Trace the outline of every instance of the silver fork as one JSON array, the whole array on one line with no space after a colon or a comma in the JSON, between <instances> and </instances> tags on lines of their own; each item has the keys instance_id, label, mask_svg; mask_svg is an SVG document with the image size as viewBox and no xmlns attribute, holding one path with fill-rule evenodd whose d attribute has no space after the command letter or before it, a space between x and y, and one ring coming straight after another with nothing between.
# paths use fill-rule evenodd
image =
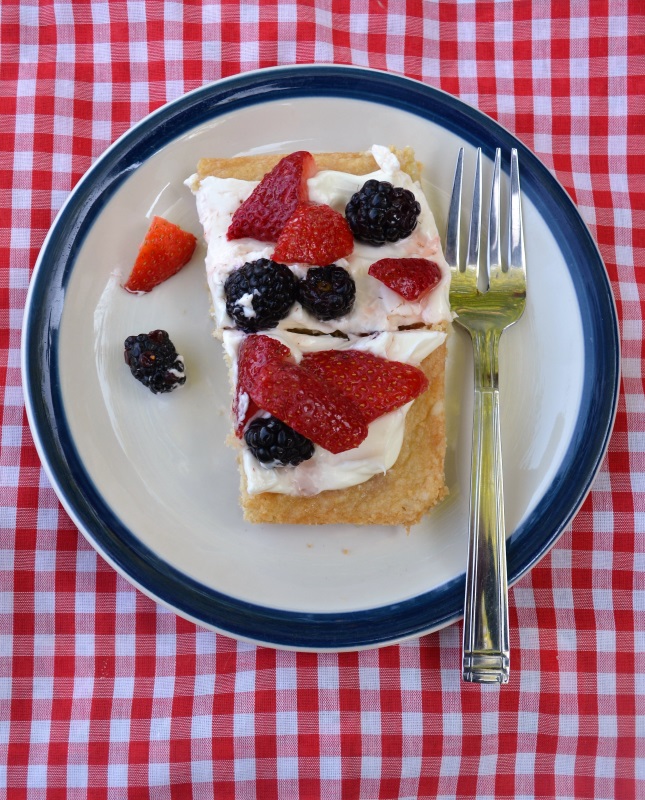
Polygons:
<instances>
[{"instance_id":1,"label":"silver fork","mask_svg":"<svg viewBox=\"0 0 645 800\"><path fill-rule=\"evenodd\" d=\"M483 683L508 681L510 659L506 557L498 378L498 348L502 332L522 316L526 300L526 276L517 150L511 150L508 257L503 263L500 254L500 148L496 152L489 210L486 269L481 271L479 258L482 200L481 149L478 149L466 262L460 266L459 252L461 196L464 152L462 147L458 157L447 227L445 255L452 272L450 296L452 309L457 315L456 321L470 333L474 352L475 380L469 537L465 600L462 674L465 681Z\"/></svg>"}]
</instances>

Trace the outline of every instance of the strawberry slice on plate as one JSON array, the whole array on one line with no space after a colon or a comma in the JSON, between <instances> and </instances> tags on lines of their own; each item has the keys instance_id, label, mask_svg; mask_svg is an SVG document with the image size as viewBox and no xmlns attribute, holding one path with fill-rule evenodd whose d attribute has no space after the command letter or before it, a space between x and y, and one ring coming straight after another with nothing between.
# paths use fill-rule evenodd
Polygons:
<instances>
[{"instance_id":1,"label":"strawberry slice on plate","mask_svg":"<svg viewBox=\"0 0 645 800\"><path fill-rule=\"evenodd\" d=\"M148 292L175 274L191 260L197 241L195 236L161 217L154 216L141 246L129 277L123 288L131 292Z\"/></svg>"},{"instance_id":2,"label":"strawberry slice on plate","mask_svg":"<svg viewBox=\"0 0 645 800\"><path fill-rule=\"evenodd\" d=\"M365 418L353 402L322 382L314 375L294 363L274 359L266 363L256 374L250 394L258 407L270 413L302 435L334 454L340 453L355 448L366 438L368 430Z\"/></svg>"},{"instance_id":3,"label":"strawberry slice on plate","mask_svg":"<svg viewBox=\"0 0 645 800\"><path fill-rule=\"evenodd\" d=\"M302 357L301 368L309 372L333 391L340 393L353 401L363 414L368 423L377 418L404 405L422 394L428 387L427 378L421 370L412 365L386 359L367 352L349 349L350 350L331 350L307 353Z\"/></svg>"},{"instance_id":4,"label":"strawberry slice on plate","mask_svg":"<svg viewBox=\"0 0 645 800\"><path fill-rule=\"evenodd\" d=\"M338 259L347 257L353 251L354 239L345 217L326 205L301 205L288 220L276 244L273 259L281 263L302 263L319 266L329 266Z\"/></svg>"},{"instance_id":5,"label":"strawberry slice on plate","mask_svg":"<svg viewBox=\"0 0 645 800\"><path fill-rule=\"evenodd\" d=\"M227 232L227 239L232 240L250 236L261 241L276 242L285 224L300 204L309 202L307 180L317 171L313 156L306 151L298 151L282 158L271 171L267 173L251 194L235 212Z\"/></svg>"},{"instance_id":6,"label":"strawberry slice on plate","mask_svg":"<svg viewBox=\"0 0 645 800\"><path fill-rule=\"evenodd\" d=\"M441 280L441 270L436 262L423 258L386 258L373 263L368 270L368 274L377 279L408 301L415 301L433 289Z\"/></svg>"},{"instance_id":7,"label":"strawberry slice on plate","mask_svg":"<svg viewBox=\"0 0 645 800\"><path fill-rule=\"evenodd\" d=\"M261 334L246 336L240 347L238 355L238 370L236 391L233 403L233 418L235 422L235 433L238 438L242 438L246 425L259 409L251 397L257 376L265 365L272 361L283 361L290 358L290 350L285 345L273 338Z\"/></svg>"}]
</instances>

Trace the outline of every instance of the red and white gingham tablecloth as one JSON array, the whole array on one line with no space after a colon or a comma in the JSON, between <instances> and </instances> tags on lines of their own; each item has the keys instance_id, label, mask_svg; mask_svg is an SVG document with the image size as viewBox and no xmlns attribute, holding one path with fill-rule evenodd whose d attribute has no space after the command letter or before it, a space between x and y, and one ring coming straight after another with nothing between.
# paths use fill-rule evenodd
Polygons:
<instances>
[{"instance_id":1,"label":"red and white gingham tablecloth","mask_svg":"<svg viewBox=\"0 0 645 800\"><path fill-rule=\"evenodd\" d=\"M200 2L193 0L0 0L0 372L2 376L0 496L0 798L284 798L480 798L630 799L645 796L645 398L643 383L645 280L645 10L642 0L399 2L360 0ZM243 644L189 624L142 595L97 556L63 511L40 465L25 417L19 363L21 324L30 274L46 232L67 195L90 165L116 138L153 109L206 82L259 67L316 62L362 65L409 76L449 91L500 121L536 153L570 193L599 245L615 292L623 348L621 398L610 448L584 507L547 557L510 591L513 672L507 687L463 685L460 675L461 624L403 645L356 653L320 654L285 652Z\"/></svg>"}]
</instances>

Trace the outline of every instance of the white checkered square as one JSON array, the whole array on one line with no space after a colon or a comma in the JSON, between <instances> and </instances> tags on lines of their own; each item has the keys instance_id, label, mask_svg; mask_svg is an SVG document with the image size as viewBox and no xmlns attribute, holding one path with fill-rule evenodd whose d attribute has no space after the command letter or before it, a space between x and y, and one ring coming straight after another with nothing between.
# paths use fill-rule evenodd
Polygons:
<instances>
[{"instance_id":1,"label":"white checkered square","mask_svg":"<svg viewBox=\"0 0 645 800\"><path fill-rule=\"evenodd\" d=\"M89 785L88 781L89 777L89 768L87 764L81 764L69 763L67 766L67 786L69 789L82 788L87 788Z\"/></svg>"},{"instance_id":2,"label":"white checkered square","mask_svg":"<svg viewBox=\"0 0 645 800\"><path fill-rule=\"evenodd\" d=\"M35 657L51 657L55 654L56 640L55 635L51 633L36 633L33 638L33 649ZM41 620L41 625L46 625L45 621Z\"/></svg>"},{"instance_id":3,"label":"white checkered square","mask_svg":"<svg viewBox=\"0 0 645 800\"><path fill-rule=\"evenodd\" d=\"M558 609L574 609L574 600L572 588L554 588L553 592L556 605Z\"/></svg>"},{"instance_id":4,"label":"white checkered square","mask_svg":"<svg viewBox=\"0 0 645 800\"><path fill-rule=\"evenodd\" d=\"M555 758L555 775L570 776L575 775L575 756L563 753L556 753Z\"/></svg>"},{"instance_id":5,"label":"white checkered square","mask_svg":"<svg viewBox=\"0 0 645 800\"><path fill-rule=\"evenodd\" d=\"M597 756L595 760L595 773L596 777L611 778L615 778L615 759L613 758L601 756Z\"/></svg>"},{"instance_id":6,"label":"white checkered square","mask_svg":"<svg viewBox=\"0 0 645 800\"><path fill-rule=\"evenodd\" d=\"M128 773L128 763L109 763L107 766L107 779L108 787L113 788L120 788L129 786Z\"/></svg>"},{"instance_id":7,"label":"white checkered square","mask_svg":"<svg viewBox=\"0 0 645 800\"><path fill-rule=\"evenodd\" d=\"M290 734L292 734L298 730L298 716L296 711L277 711L275 716L276 734L280 737L286 737Z\"/></svg>"},{"instance_id":8,"label":"white checkered square","mask_svg":"<svg viewBox=\"0 0 645 800\"><path fill-rule=\"evenodd\" d=\"M171 728L172 719L169 717L158 717L152 719L150 725L150 741L169 741Z\"/></svg>"},{"instance_id":9,"label":"white checkered square","mask_svg":"<svg viewBox=\"0 0 645 800\"><path fill-rule=\"evenodd\" d=\"M222 17L222 10L220 4L206 4L201 7L202 23L205 26L221 23ZM282 4L278 7L283 8Z\"/></svg>"},{"instance_id":10,"label":"white checkered square","mask_svg":"<svg viewBox=\"0 0 645 800\"><path fill-rule=\"evenodd\" d=\"M381 716L380 712L374 711L362 711L360 716L361 720L361 731L364 736L379 736L381 732ZM340 723L340 718L338 718L338 723Z\"/></svg>"},{"instance_id":11,"label":"white checkered square","mask_svg":"<svg viewBox=\"0 0 645 800\"><path fill-rule=\"evenodd\" d=\"M409 692L420 692L422 687L421 680L421 669L413 668L401 667L400 674L401 690Z\"/></svg>"},{"instance_id":12,"label":"white checkered square","mask_svg":"<svg viewBox=\"0 0 645 800\"><path fill-rule=\"evenodd\" d=\"M172 676L156 676L154 681L153 696L156 698L171 698L174 696L175 688L175 678Z\"/></svg>"},{"instance_id":13,"label":"white checkered square","mask_svg":"<svg viewBox=\"0 0 645 800\"><path fill-rule=\"evenodd\" d=\"M291 23L296 22L298 18L296 5L288 3L281 3L277 5L277 19L279 23ZM356 25L355 32L358 33L365 32L365 28L361 27L361 18L366 20L368 15L357 13L352 15L352 26ZM319 10L317 7L316 12Z\"/></svg>"},{"instance_id":14,"label":"white checkered square","mask_svg":"<svg viewBox=\"0 0 645 800\"><path fill-rule=\"evenodd\" d=\"M54 614L56 596L54 592L42 592L36 591L34 594L34 611L38 614Z\"/></svg>"},{"instance_id":15,"label":"white checkered square","mask_svg":"<svg viewBox=\"0 0 645 800\"><path fill-rule=\"evenodd\" d=\"M297 685L297 672L295 667L285 667L279 666L276 670L276 689L279 693L284 690L296 689Z\"/></svg>"},{"instance_id":16,"label":"white checkered square","mask_svg":"<svg viewBox=\"0 0 645 800\"><path fill-rule=\"evenodd\" d=\"M191 718L191 739L204 739L212 737L212 719L211 715L193 715Z\"/></svg>"},{"instance_id":17,"label":"white checkered square","mask_svg":"<svg viewBox=\"0 0 645 800\"><path fill-rule=\"evenodd\" d=\"M256 764L254 758L234 758L234 771L235 781L243 782L244 781L253 781L256 775Z\"/></svg>"},{"instance_id":18,"label":"white checkered square","mask_svg":"<svg viewBox=\"0 0 645 800\"><path fill-rule=\"evenodd\" d=\"M51 732L51 725L50 720L42 720L32 719L29 739L31 745L42 744L47 743L49 740Z\"/></svg>"},{"instance_id":19,"label":"white checkered square","mask_svg":"<svg viewBox=\"0 0 645 800\"><path fill-rule=\"evenodd\" d=\"M253 692L255 688L256 674L254 670L244 670L236 673L235 680L235 690L236 694Z\"/></svg>"},{"instance_id":20,"label":"white checkered square","mask_svg":"<svg viewBox=\"0 0 645 800\"><path fill-rule=\"evenodd\" d=\"M299 774L299 761L297 757L279 757L277 759L277 777L281 780L286 780L297 779Z\"/></svg>"},{"instance_id":21,"label":"white checkered square","mask_svg":"<svg viewBox=\"0 0 645 800\"><path fill-rule=\"evenodd\" d=\"M402 733L404 737L415 737L423 735L423 714L419 712L404 712L401 715L401 719Z\"/></svg>"},{"instance_id":22,"label":"white checkered square","mask_svg":"<svg viewBox=\"0 0 645 800\"><path fill-rule=\"evenodd\" d=\"M213 765L212 760L203 760L191 759L191 763L190 767L191 773L191 781L193 786L198 785L207 784L211 789L214 780ZM203 790L200 790L200 798L202 795Z\"/></svg>"},{"instance_id":23,"label":"white checkered square","mask_svg":"<svg viewBox=\"0 0 645 800\"><path fill-rule=\"evenodd\" d=\"M322 781L335 781L340 779L342 774L342 765L341 758L336 756L321 756L320 761L320 777Z\"/></svg>"},{"instance_id":24,"label":"white checkered square","mask_svg":"<svg viewBox=\"0 0 645 800\"><path fill-rule=\"evenodd\" d=\"M642 784L645 780L645 757L637 757L635 760L635 774L636 780Z\"/></svg>"},{"instance_id":25,"label":"white checkered square","mask_svg":"<svg viewBox=\"0 0 645 800\"><path fill-rule=\"evenodd\" d=\"M516 110L516 106L515 97L509 94L498 95L497 102L497 107L500 114L514 114Z\"/></svg>"},{"instance_id":26,"label":"white checkered square","mask_svg":"<svg viewBox=\"0 0 645 800\"><path fill-rule=\"evenodd\" d=\"M79 719L71 719L70 722L68 738L70 743L77 744L87 744L89 741L89 737L90 723L89 719L77 718Z\"/></svg>"},{"instance_id":27,"label":"white checkered square","mask_svg":"<svg viewBox=\"0 0 645 800\"><path fill-rule=\"evenodd\" d=\"M212 674L199 674L195 676L194 690L194 694L196 698L212 697L215 687L215 675L211 673Z\"/></svg>"},{"instance_id":28,"label":"white checkered square","mask_svg":"<svg viewBox=\"0 0 645 800\"><path fill-rule=\"evenodd\" d=\"M252 737L255 732L255 715L251 713L239 713L239 712L234 715L233 724L233 734L235 738Z\"/></svg>"},{"instance_id":29,"label":"white checkered square","mask_svg":"<svg viewBox=\"0 0 645 800\"><path fill-rule=\"evenodd\" d=\"M326 690L331 691L338 690L339 686L339 674L337 666L319 666L318 671L318 685L320 690Z\"/></svg>"},{"instance_id":30,"label":"white checkered square","mask_svg":"<svg viewBox=\"0 0 645 800\"><path fill-rule=\"evenodd\" d=\"M575 652L577 649L577 634L575 629L571 629L559 628L557 631L557 639L559 648L564 651Z\"/></svg>"},{"instance_id":31,"label":"white checkered square","mask_svg":"<svg viewBox=\"0 0 645 800\"><path fill-rule=\"evenodd\" d=\"M538 730L539 719L539 715L537 712L527 711L520 711L518 718L518 733L531 734L536 734Z\"/></svg>"},{"instance_id":32,"label":"white checkered square","mask_svg":"<svg viewBox=\"0 0 645 800\"><path fill-rule=\"evenodd\" d=\"M359 683L361 691L376 690L380 688L380 672L378 668L374 667L359 667Z\"/></svg>"},{"instance_id":33,"label":"white checkered square","mask_svg":"<svg viewBox=\"0 0 645 800\"><path fill-rule=\"evenodd\" d=\"M459 775L461 764L461 758L458 756L443 755L440 766L440 775L443 777L455 777Z\"/></svg>"},{"instance_id":34,"label":"white checkered square","mask_svg":"<svg viewBox=\"0 0 645 800\"><path fill-rule=\"evenodd\" d=\"M32 700L51 700L53 697L53 677L41 675L42 676L35 676L32 683Z\"/></svg>"},{"instance_id":35,"label":"white checkered square","mask_svg":"<svg viewBox=\"0 0 645 800\"><path fill-rule=\"evenodd\" d=\"M158 763L150 763L148 767L148 779L151 787L168 787L170 784L170 765L166 762L160 762Z\"/></svg>"},{"instance_id":36,"label":"white checkered square","mask_svg":"<svg viewBox=\"0 0 645 800\"><path fill-rule=\"evenodd\" d=\"M597 677L597 691L598 695L602 695L615 696L617 692L616 683L616 674L612 672L600 672Z\"/></svg>"},{"instance_id":37,"label":"white checkered square","mask_svg":"<svg viewBox=\"0 0 645 800\"><path fill-rule=\"evenodd\" d=\"M94 686L94 677L78 675L74 677L73 688L73 699L77 701L84 699L89 699L92 697Z\"/></svg>"},{"instance_id":38,"label":"white checkered square","mask_svg":"<svg viewBox=\"0 0 645 800\"><path fill-rule=\"evenodd\" d=\"M134 614L136 610L136 593L131 589L124 591L117 591L115 599L117 615L122 618ZM133 635L121 633L118 637L119 652L116 654L133 655L136 643Z\"/></svg>"},{"instance_id":39,"label":"white checkered square","mask_svg":"<svg viewBox=\"0 0 645 800\"><path fill-rule=\"evenodd\" d=\"M463 733L463 718L461 713L444 712L443 717L443 731L445 736L451 737L461 737Z\"/></svg>"},{"instance_id":40,"label":"white checkered square","mask_svg":"<svg viewBox=\"0 0 645 800\"><path fill-rule=\"evenodd\" d=\"M340 712L337 710L330 710L326 711L322 710L318 712L319 727L321 736L324 735L336 735L340 730L341 723L340 718ZM368 714L372 712L363 712L361 715L361 721L364 714ZM364 725L362 721L360 725Z\"/></svg>"},{"instance_id":41,"label":"white checkered square","mask_svg":"<svg viewBox=\"0 0 645 800\"><path fill-rule=\"evenodd\" d=\"M27 789L46 789L48 784L47 777L47 765L45 764L29 763L27 769Z\"/></svg>"},{"instance_id":42,"label":"white checkered square","mask_svg":"<svg viewBox=\"0 0 645 800\"><path fill-rule=\"evenodd\" d=\"M115 698L128 699L133 697L134 689L134 676L117 676L114 681L114 687L113 694Z\"/></svg>"}]
</instances>

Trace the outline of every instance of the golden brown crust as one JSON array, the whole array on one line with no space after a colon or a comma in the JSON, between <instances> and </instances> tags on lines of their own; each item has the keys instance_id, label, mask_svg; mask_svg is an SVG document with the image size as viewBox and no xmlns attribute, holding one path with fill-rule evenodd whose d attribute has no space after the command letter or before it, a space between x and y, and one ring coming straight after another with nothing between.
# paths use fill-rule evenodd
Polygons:
<instances>
[{"instance_id":1,"label":"golden brown crust","mask_svg":"<svg viewBox=\"0 0 645 800\"><path fill-rule=\"evenodd\" d=\"M242 180L259 180L277 164L284 154L264 154L229 158L203 158L198 162L197 173L199 180L210 175L222 178L236 178ZM370 152L342 152L338 153L325 153L313 154L318 169L330 169L358 175L366 174L378 169L378 165ZM399 150L392 148L398 158L402 169L415 180L420 180L420 165L416 161L411 147Z\"/></svg>"},{"instance_id":2,"label":"golden brown crust","mask_svg":"<svg viewBox=\"0 0 645 800\"><path fill-rule=\"evenodd\" d=\"M268 493L249 495L245 489L246 481L242 471L241 502L245 519L255 523L310 524L375 524L411 526L417 523L428 510L447 495L444 477L444 459L446 446L444 402L445 348L444 344L422 361L421 368L429 379L429 389L415 401L407 415L404 439L400 455L395 464L385 475L378 475L359 485L339 490L327 491L311 497L297 497Z\"/></svg>"}]
</instances>

